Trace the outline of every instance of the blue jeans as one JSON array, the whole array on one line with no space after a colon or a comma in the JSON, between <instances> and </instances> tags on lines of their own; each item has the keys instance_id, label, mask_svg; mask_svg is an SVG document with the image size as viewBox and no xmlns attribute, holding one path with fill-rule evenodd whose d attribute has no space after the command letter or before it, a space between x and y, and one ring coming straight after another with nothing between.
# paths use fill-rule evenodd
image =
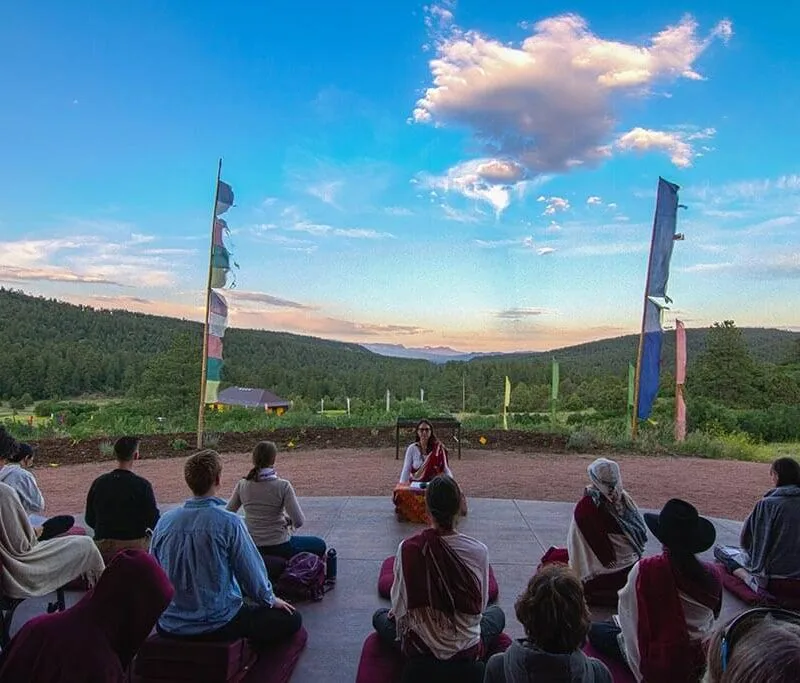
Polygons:
<instances>
[{"instance_id":1,"label":"blue jeans","mask_svg":"<svg viewBox=\"0 0 800 683\"><path fill-rule=\"evenodd\" d=\"M325 541L321 538L314 536L291 536L288 542L271 546L259 546L259 552L263 555L270 555L288 559L301 552L310 552L320 557L324 557L327 547Z\"/></svg>"},{"instance_id":2,"label":"blue jeans","mask_svg":"<svg viewBox=\"0 0 800 683\"><path fill-rule=\"evenodd\" d=\"M591 622L590 629L588 635L589 641L599 653L625 664L627 664L626 658L620 647L618 637L622 630L612 621L605 621L603 622Z\"/></svg>"}]
</instances>

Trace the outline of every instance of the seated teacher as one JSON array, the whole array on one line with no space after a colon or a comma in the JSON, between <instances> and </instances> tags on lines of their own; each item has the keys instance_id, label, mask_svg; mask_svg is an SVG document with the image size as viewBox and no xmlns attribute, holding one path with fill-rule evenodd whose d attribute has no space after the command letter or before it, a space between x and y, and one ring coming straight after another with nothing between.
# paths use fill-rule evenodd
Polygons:
<instances>
[{"instance_id":1,"label":"seated teacher","mask_svg":"<svg viewBox=\"0 0 800 683\"><path fill-rule=\"evenodd\" d=\"M326 542L317 536L300 536L292 534L292 530L301 527L306 521L291 483L287 480L278 477L275 468L278 447L272 441L262 441L255 446L252 455L252 468L245 478L238 480L227 506L228 511L236 512L243 506L245 523L250 534L262 556L275 556L288 559L301 552L308 552L323 557L326 551Z\"/></svg>"},{"instance_id":2,"label":"seated teacher","mask_svg":"<svg viewBox=\"0 0 800 683\"><path fill-rule=\"evenodd\" d=\"M436 437L430 422L423 419L417 425L415 431L415 442L409 445L406 451L399 482L407 486L411 481L420 482L428 482L440 474L453 475L448 465L447 452L444 446Z\"/></svg>"}]
</instances>

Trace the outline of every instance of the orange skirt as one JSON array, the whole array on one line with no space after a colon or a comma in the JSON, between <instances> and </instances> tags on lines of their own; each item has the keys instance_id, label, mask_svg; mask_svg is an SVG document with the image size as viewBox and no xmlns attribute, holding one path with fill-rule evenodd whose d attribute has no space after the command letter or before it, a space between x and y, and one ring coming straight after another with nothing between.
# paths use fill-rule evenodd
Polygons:
<instances>
[{"instance_id":1,"label":"orange skirt","mask_svg":"<svg viewBox=\"0 0 800 683\"><path fill-rule=\"evenodd\" d=\"M406 485L398 484L395 488L393 494L393 501L395 506L395 510L398 515L407 521L417 523L428 524L429 522L425 501L425 493L424 489L413 489Z\"/></svg>"}]
</instances>

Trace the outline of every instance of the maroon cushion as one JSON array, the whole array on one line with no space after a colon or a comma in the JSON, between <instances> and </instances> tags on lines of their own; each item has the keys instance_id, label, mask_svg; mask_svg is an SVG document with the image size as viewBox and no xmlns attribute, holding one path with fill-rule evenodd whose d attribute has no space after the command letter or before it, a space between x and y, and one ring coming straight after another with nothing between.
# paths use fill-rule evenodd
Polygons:
<instances>
[{"instance_id":1,"label":"maroon cushion","mask_svg":"<svg viewBox=\"0 0 800 683\"><path fill-rule=\"evenodd\" d=\"M87 536L86 528L79 526L75 525L69 529L66 533L66 535L71 536Z\"/></svg>"},{"instance_id":2,"label":"maroon cushion","mask_svg":"<svg viewBox=\"0 0 800 683\"><path fill-rule=\"evenodd\" d=\"M393 683L400 680L403 667L403 660L399 652L384 644L377 634L373 632L366 639L363 645L356 678L356 683Z\"/></svg>"},{"instance_id":3,"label":"maroon cushion","mask_svg":"<svg viewBox=\"0 0 800 683\"><path fill-rule=\"evenodd\" d=\"M568 550L563 548L550 547L543 556L537 569L537 572L545 565L557 563L562 564L568 564L569 561Z\"/></svg>"},{"instance_id":4,"label":"maroon cushion","mask_svg":"<svg viewBox=\"0 0 800 683\"><path fill-rule=\"evenodd\" d=\"M588 656L602 661L608 668L611 674L614 683L635 683L635 679L629 668L623 663L605 656L596 650L588 641L583 648L583 652Z\"/></svg>"},{"instance_id":5,"label":"maroon cushion","mask_svg":"<svg viewBox=\"0 0 800 683\"><path fill-rule=\"evenodd\" d=\"M272 645L260 652L256 661L242 681L242 683L287 683L291 678L300 656L306 644L308 637L307 631L302 627L289 639Z\"/></svg>"},{"instance_id":6,"label":"maroon cushion","mask_svg":"<svg viewBox=\"0 0 800 683\"><path fill-rule=\"evenodd\" d=\"M234 681L240 681L255 661L255 655L244 638L231 642L199 642L153 635L145 641L135 660L133 670L141 683L150 681L162 683L181 681L203 683L230 683Z\"/></svg>"},{"instance_id":7,"label":"maroon cushion","mask_svg":"<svg viewBox=\"0 0 800 683\"><path fill-rule=\"evenodd\" d=\"M378 581L378 593L382 598L389 599L394 576L393 576L395 556L390 556L382 563L379 574ZM488 599L490 603L494 602L498 599L499 589L498 584L493 569L490 564L489 572Z\"/></svg>"},{"instance_id":8,"label":"maroon cushion","mask_svg":"<svg viewBox=\"0 0 800 683\"><path fill-rule=\"evenodd\" d=\"M719 572L724 587L737 598L749 605L766 606L779 606L788 609L800 609L800 582L796 581L777 580L773 579L769 582L767 590L760 589L758 593L754 591L736 576L729 573L724 568Z\"/></svg>"}]
</instances>

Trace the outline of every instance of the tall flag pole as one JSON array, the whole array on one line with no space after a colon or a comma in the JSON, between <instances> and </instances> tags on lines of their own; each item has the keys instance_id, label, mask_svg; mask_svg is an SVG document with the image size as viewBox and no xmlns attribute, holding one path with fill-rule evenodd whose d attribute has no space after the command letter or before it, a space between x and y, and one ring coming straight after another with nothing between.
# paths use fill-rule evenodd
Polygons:
<instances>
[{"instance_id":1,"label":"tall flag pole","mask_svg":"<svg viewBox=\"0 0 800 683\"><path fill-rule=\"evenodd\" d=\"M686 336L686 330L683 322L676 319L676 373L675 378L676 382L675 391L675 441L680 442L685 440L687 428L686 419L686 406L684 398L684 387L686 376L687 353Z\"/></svg>"},{"instance_id":2,"label":"tall flag pole","mask_svg":"<svg viewBox=\"0 0 800 683\"><path fill-rule=\"evenodd\" d=\"M635 383L636 369L633 363L629 363L628 370L628 384L627 405L626 412L628 427L632 426L632 418L634 410Z\"/></svg>"},{"instance_id":3,"label":"tall flag pole","mask_svg":"<svg viewBox=\"0 0 800 683\"><path fill-rule=\"evenodd\" d=\"M507 375L505 378L504 402L503 405L503 426L504 430L508 430L508 422L507 417L508 409L510 405L511 393L511 384L510 380Z\"/></svg>"},{"instance_id":4,"label":"tall flag pole","mask_svg":"<svg viewBox=\"0 0 800 683\"><path fill-rule=\"evenodd\" d=\"M631 420L631 438L636 439L638 428L638 421L649 417L658 391L659 383L661 349L663 340L662 311L671 300L665 295L674 241L684 236L676 234L679 186L659 178L656 206L648 266L634 387L634 408Z\"/></svg>"},{"instance_id":5,"label":"tall flag pole","mask_svg":"<svg viewBox=\"0 0 800 683\"><path fill-rule=\"evenodd\" d=\"M223 338L227 323L228 311L227 302L220 292L215 290L226 286L231 263L230 254L224 243L224 235L229 231L226 223L221 217L234 203L234 194L231 186L221 180L222 158L219 159L211 226L211 236L204 322L200 398L198 414L197 449L202 448L205 423L205 406L217 402L222 366Z\"/></svg>"}]
</instances>

